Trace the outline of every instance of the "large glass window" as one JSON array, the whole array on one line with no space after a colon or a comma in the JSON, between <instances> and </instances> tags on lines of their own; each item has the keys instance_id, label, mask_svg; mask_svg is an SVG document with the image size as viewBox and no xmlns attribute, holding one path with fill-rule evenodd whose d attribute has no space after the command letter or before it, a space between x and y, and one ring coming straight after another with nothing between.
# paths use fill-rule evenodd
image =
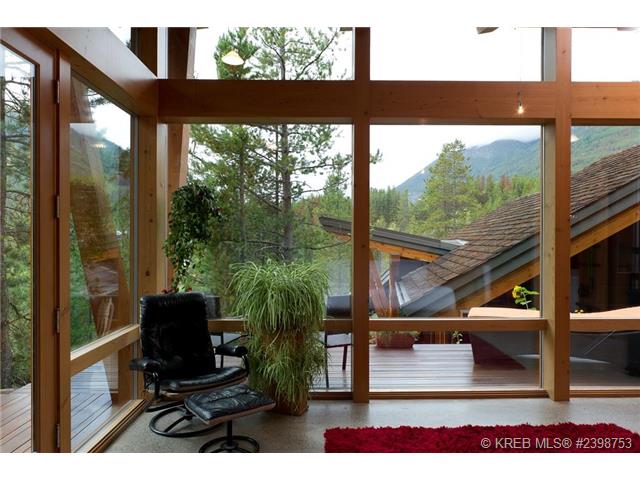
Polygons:
<instances>
[{"instance_id":1,"label":"large glass window","mask_svg":"<svg viewBox=\"0 0 640 480\"><path fill-rule=\"evenodd\" d=\"M609 82L635 82L640 81L640 63L637 59L640 48L640 28L572 28L572 81Z\"/></svg>"},{"instance_id":2,"label":"large glass window","mask_svg":"<svg viewBox=\"0 0 640 480\"><path fill-rule=\"evenodd\" d=\"M182 286L212 292L221 297L223 317L233 313L229 287L234 265L249 262L261 263L269 259L279 262L298 261L315 263L328 274L329 294L327 300L327 316L350 319L351 265L350 220L351 216L351 128L337 125L318 125L284 124L280 125L192 125L189 170L189 178L201 180L217 190L225 217L207 251L195 261L196 267ZM328 346L322 350L329 367L317 375L316 384L318 389L350 389L349 371L343 361L349 364L351 337L343 332L320 333L319 343ZM224 335L225 342L234 339L233 335Z\"/></svg>"},{"instance_id":3,"label":"large glass window","mask_svg":"<svg viewBox=\"0 0 640 480\"><path fill-rule=\"evenodd\" d=\"M131 285L130 281L131 261L131 187L132 163L130 145L131 117L78 79L72 78L72 122L70 127L71 253L71 346L75 349L121 327L131 323Z\"/></svg>"},{"instance_id":4,"label":"large glass window","mask_svg":"<svg viewBox=\"0 0 640 480\"><path fill-rule=\"evenodd\" d=\"M541 28L430 26L418 29L412 29L403 24L396 27L376 27L371 29L371 78L375 80L436 80L463 81L467 80L486 81L541 81Z\"/></svg>"},{"instance_id":5,"label":"large glass window","mask_svg":"<svg viewBox=\"0 0 640 480\"><path fill-rule=\"evenodd\" d=\"M540 126L372 126L371 131L371 151L376 153L370 168L370 266L369 285L371 319L390 317L465 317L538 318L540 303L539 269L540 195ZM371 332L370 381L372 390L418 390L535 388L539 386L539 332L431 332L427 331L399 332ZM411 366L403 373L402 365Z\"/></svg>"},{"instance_id":6,"label":"large glass window","mask_svg":"<svg viewBox=\"0 0 640 480\"><path fill-rule=\"evenodd\" d=\"M197 33L194 72L195 78L208 79L296 80L339 80L352 78L352 29L328 28L243 27L209 27L198 29Z\"/></svg>"},{"instance_id":7,"label":"large glass window","mask_svg":"<svg viewBox=\"0 0 640 480\"><path fill-rule=\"evenodd\" d=\"M33 316L32 299L33 278L32 257L32 226L33 198L32 194L33 154L33 90L35 69L33 65L0 44L0 452L31 452L31 440L32 320Z\"/></svg>"},{"instance_id":8,"label":"large glass window","mask_svg":"<svg viewBox=\"0 0 640 480\"><path fill-rule=\"evenodd\" d=\"M640 224L637 219L640 202L640 127L599 126L595 127L573 127L572 164L574 171L572 186L572 204L571 313L571 388L619 388L640 386Z\"/></svg>"}]
</instances>

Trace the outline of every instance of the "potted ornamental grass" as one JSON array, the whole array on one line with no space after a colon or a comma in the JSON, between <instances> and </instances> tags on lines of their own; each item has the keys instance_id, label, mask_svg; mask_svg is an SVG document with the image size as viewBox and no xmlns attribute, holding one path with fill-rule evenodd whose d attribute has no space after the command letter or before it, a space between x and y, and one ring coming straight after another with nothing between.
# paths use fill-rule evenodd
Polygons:
<instances>
[{"instance_id":1,"label":"potted ornamental grass","mask_svg":"<svg viewBox=\"0 0 640 480\"><path fill-rule=\"evenodd\" d=\"M377 348L402 349L409 349L413 348L418 332L387 331L376 332L375 339L375 343Z\"/></svg>"},{"instance_id":2,"label":"potted ornamental grass","mask_svg":"<svg viewBox=\"0 0 640 480\"><path fill-rule=\"evenodd\" d=\"M253 387L264 392L276 401L275 411L299 416L308 409L309 390L312 386L314 377L322 372L324 367L324 348L317 335L323 328L326 295L328 291L328 278L326 273L315 264L292 262L287 263L268 259L264 264L246 263L237 266L230 286L235 296L234 312L245 318L248 336L247 345L249 352L250 374L249 378Z\"/></svg>"}]
</instances>

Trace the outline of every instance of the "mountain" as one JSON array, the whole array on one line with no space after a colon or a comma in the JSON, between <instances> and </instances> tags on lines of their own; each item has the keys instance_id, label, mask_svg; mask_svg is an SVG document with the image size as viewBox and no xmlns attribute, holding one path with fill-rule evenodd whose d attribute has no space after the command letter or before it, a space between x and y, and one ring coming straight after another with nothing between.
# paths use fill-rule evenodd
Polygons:
<instances>
[{"instance_id":1,"label":"mountain","mask_svg":"<svg viewBox=\"0 0 640 480\"><path fill-rule=\"evenodd\" d=\"M526 142L508 139L501 139L485 145L471 147L465 150L465 155L469 162L473 176L491 175L495 178L505 175L539 176L540 172L540 143L538 139ZM573 127L572 160L572 171L577 171L603 157L636 145L640 144L640 127L625 127L606 126L602 127ZM409 191L409 200L414 201L422 194L426 180L429 174L428 165L395 188L399 191Z\"/></svg>"}]
</instances>

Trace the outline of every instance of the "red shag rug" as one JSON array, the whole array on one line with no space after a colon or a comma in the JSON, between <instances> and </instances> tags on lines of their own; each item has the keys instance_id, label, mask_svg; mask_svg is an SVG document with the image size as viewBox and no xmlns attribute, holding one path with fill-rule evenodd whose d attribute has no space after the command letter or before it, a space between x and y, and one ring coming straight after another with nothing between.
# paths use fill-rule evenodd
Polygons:
<instances>
[{"instance_id":1,"label":"red shag rug","mask_svg":"<svg viewBox=\"0 0 640 480\"><path fill-rule=\"evenodd\" d=\"M482 426L440 427L435 428L402 426L398 427L331 428L325 431L325 453L438 453L485 452L523 453L530 452L571 452L582 453L605 452L640 452L640 435L614 424L585 424L562 423L558 424L533 426L528 424L514 425Z\"/></svg>"}]
</instances>

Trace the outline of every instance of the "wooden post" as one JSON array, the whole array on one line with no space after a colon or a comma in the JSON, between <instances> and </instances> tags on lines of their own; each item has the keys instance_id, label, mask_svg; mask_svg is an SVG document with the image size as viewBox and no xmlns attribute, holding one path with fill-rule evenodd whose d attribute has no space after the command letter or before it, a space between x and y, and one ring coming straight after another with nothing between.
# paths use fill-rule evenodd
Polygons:
<instances>
[{"instance_id":1,"label":"wooden post","mask_svg":"<svg viewBox=\"0 0 640 480\"><path fill-rule=\"evenodd\" d=\"M57 106L58 162L58 189L60 197L60 213L58 223L58 271L60 312L59 349L60 376L59 378L60 452L71 452L71 378L70 363L71 335L70 280L70 158L70 124L71 114L70 110L71 82L71 67L65 56L58 52L57 59L57 76L60 83L60 101Z\"/></svg>"},{"instance_id":2,"label":"wooden post","mask_svg":"<svg viewBox=\"0 0 640 480\"><path fill-rule=\"evenodd\" d=\"M138 296L158 293L167 286L166 266L167 261L162 248L167 231L166 225L167 165L167 125L158 123L158 116L139 116L138 121L138 282ZM166 76L167 65L166 60L166 28L139 28L138 33L138 56L149 69L160 77Z\"/></svg>"},{"instance_id":3,"label":"wooden post","mask_svg":"<svg viewBox=\"0 0 640 480\"><path fill-rule=\"evenodd\" d=\"M356 113L353 119L353 154L352 177L353 210L352 233L352 317L353 321L352 376L352 398L355 403L369 403L369 295L368 282L363 280L369 278L369 164L370 150L369 101L370 55L370 30L366 28L355 28L354 60L354 76L356 87Z\"/></svg>"},{"instance_id":4,"label":"wooden post","mask_svg":"<svg viewBox=\"0 0 640 480\"><path fill-rule=\"evenodd\" d=\"M569 400L570 382L569 362L570 348L570 294L571 288L570 265L570 196L571 160L571 29L567 28L544 29L544 57L543 80L556 82L555 122L543 126L543 148L542 189L543 195L542 218L541 280L542 284L542 316L548 320L548 327L543 336L542 369L542 384L552 400Z\"/></svg>"},{"instance_id":5,"label":"wooden post","mask_svg":"<svg viewBox=\"0 0 640 480\"><path fill-rule=\"evenodd\" d=\"M167 260L162 247L167 234L167 148L168 136L167 125L159 123L157 115L151 116L139 116L137 125L138 175L138 218L137 263L138 297L160 293L162 289L167 288ZM138 57L159 79L167 76L167 28L140 28L137 32ZM119 354L119 377L124 381L123 375L128 372L125 365L126 358L131 356L128 348ZM142 378L138 374L137 394L142 395ZM138 304L136 301L136 316Z\"/></svg>"},{"instance_id":6,"label":"wooden post","mask_svg":"<svg viewBox=\"0 0 640 480\"><path fill-rule=\"evenodd\" d=\"M188 170L188 144L190 136L190 124L169 124L168 129L168 156L167 161L168 165L167 180L167 214L170 214L171 200L172 196L176 189L185 184ZM194 68L196 32L196 28L169 28L168 47L168 78L181 79L188 79L193 78ZM168 278L166 283L171 284L173 280L173 270L170 263L167 268Z\"/></svg>"}]
</instances>

